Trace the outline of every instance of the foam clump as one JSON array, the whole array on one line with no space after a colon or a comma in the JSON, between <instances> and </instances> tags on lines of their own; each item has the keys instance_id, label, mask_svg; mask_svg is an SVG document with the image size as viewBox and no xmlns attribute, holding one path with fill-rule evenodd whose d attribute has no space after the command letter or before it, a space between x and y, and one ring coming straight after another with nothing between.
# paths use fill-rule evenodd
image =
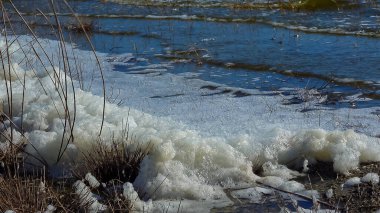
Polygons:
<instances>
[{"instance_id":1,"label":"foam clump","mask_svg":"<svg viewBox=\"0 0 380 213\"><path fill-rule=\"evenodd\" d=\"M87 173L85 176L85 178L88 182L89 184L92 188L96 188L100 186L100 182L90 173Z\"/></svg>"},{"instance_id":2,"label":"foam clump","mask_svg":"<svg viewBox=\"0 0 380 213\"><path fill-rule=\"evenodd\" d=\"M305 189L304 185L296 181L287 181L287 180L280 177L274 176L267 176L262 178L261 179L260 177L259 182L265 185L267 185L274 188L279 189L290 192L297 192L304 191Z\"/></svg>"},{"instance_id":3,"label":"foam clump","mask_svg":"<svg viewBox=\"0 0 380 213\"><path fill-rule=\"evenodd\" d=\"M285 166L277 164L273 164L273 163L268 161L262 165L263 170L262 174L265 176L277 176L287 180L292 179L296 177L302 176L304 175L296 171L291 170Z\"/></svg>"},{"instance_id":4,"label":"foam clump","mask_svg":"<svg viewBox=\"0 0 380 213\"><path fill-rule=\"evenodd\" d=\"M270 186L274 188L278 188L285 182L284 179L281 178L276 176L267 176L265 177L261 177L259 181L264 184Z\"/></svg>"},{"instance_id":5,"label":"foam clump","mask_svg":"<svg viewBox=\"0 0 380 213\"><path fill-rule=\"evenodd\" d=\"M304 130L295 134L289 138L286 148L285 148L279 152L279 161L288 161L295 158L297 156L307 156L309 162L311 163L317 160L331 162L333 162L334 171L345 174L348 174L350 170L357 168L360 162L379 161L380 159L380 143L379 139L366 136L366 135L356 133L352 130L328 132L319 128L314 130Z\"/></svg>"},{"instance_id":6,"label":"foam clump","mask_svg":"<svg viewBox=\"0 0 380 213\"><path fill-rule=\"evenodd\" d=\"M304 185L296 181L288 181L284 182L281 186L280 184L279 189L289 192L299 192L305 190L305 189Z\"/></svg>"},{"instance_id":7,"label":"foam clump","mask_svg":"<svg viewBox=\"0 0 380 213\"><path fill-rule=\"evenodd\" d=\"M347 187L351 187L359 185L362 183L360 178L358 177L353 177L349 179L343 184L343 188Z\"/></svg>"},{"instance_id":8,"label":"foam clump","mask_svg":"<svg viewBox=\"0 0 380 213\"><path fill-rule=\"evenodd\" d=\"M47 208L44 213L53 213L58 209L56 207L52 205L48 205Z\"/></svg>"},{"instance_id":9,"label":"foam clump","mask_svg":"<svg viewBox=\"0 0 380 213\"><path fill-rule=\"evenodd\" d=\"M367 174L361 178L361 182L365 183L378 184L379 182L379 175L376 173L369 173Z\"/></svg>"},{"instance_id":10,"label":"foam clump","mask_svg":"<svg viewBox=\"0 0 380 213\"><path fill-rule=\"evenodd\" d=\"M123 185L123 195L131 204L133 211L145 211L149 212L153 209L153 205L152 200L146 201L148 202L141 201L139 197L132 184L128 182Z\"/></svg>"},{"instance_id":11,"label":"foam clump","mask_svg":"<svg viewBox=\"0 0 380 213\"><path fill-rule=\"evenodd\" d=\"M331 199L332 198L334 194L333 189L331 189L331 188L327 190L325 194L328 199Z\"/></svg>"},{"instance_id":12,"label":"foam clump","mask_svg":"<svg viewBox=\"0 0 380 213\"><path fill-rule=\"evenodd\" d=\"M234 191L231 193L233 197L241 199L247 199L251 201L249 202L260 203L261 200L263 196L262 192L259 191L254 188L250 188L246 189Z\"/></svg>"}]
</instances>

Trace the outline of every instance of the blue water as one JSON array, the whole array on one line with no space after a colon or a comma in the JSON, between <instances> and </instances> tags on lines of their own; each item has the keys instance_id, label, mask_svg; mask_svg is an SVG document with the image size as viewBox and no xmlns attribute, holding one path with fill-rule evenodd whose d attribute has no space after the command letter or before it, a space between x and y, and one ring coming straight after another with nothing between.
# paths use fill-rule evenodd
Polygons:
<instances>
[{"instance_id":1,"label":"blue water","mask_svg":"<svg viewBox=\"0 0 380 213\"><path fill-rule=\"evenodd\" d=\"M356 94L360 97L375 99L371 101L358 100L358 107L365 107L377 105L380 98L380 42L380 10L376 3L364 1L353 6L342 7L338 10L298 11L280 9L274 5L261 8L254 3L259 1L250 1L250 8L238 9L236 5L244 6L248 4L233 1L234 5L217 3L190 3L186 5L170 4L163 4L147 6L136 5L140 1L130 1L126 4L98 1L69 1L72 7L92 28L91 39L97 51L113 54L132 53L139 57L143 57L154 63L182 59L189 59L191 63L176 63L170 72L177 74L186 72L195 73L200 79L240 88L257 89L268 91L287 91L300 88L317 89L324 93L340 93L343 97ZM42 36L49 37L45 32L48 28L42 17L36 15L35 8L39 8L47 14L51 11L48 5L37 1L16 0L15 4L36 26ZM58 10L63 24L70 25L74 19L67 15L68 11L62 3ZM80 48L88 49L83 34L73 33ZM128 66L116 66L115 71L128 73Z\"/></svg>"}]
</instances>

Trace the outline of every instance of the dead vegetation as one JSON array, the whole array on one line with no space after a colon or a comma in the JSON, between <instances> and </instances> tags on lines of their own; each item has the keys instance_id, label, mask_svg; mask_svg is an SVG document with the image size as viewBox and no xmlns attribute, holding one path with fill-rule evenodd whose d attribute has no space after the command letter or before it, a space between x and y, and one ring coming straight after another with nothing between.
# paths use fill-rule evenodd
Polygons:
<instances>
[{"instance_id":1,"label":"dead vegetation","mask_svg":"<svg viewBox=\"0 0 380 213\"><path fill-rule=\"evenodd\" d=\"M344 183L349 179L353 177L362 177L369 173L380 173L380 163L369 163L361 164L358 169L351 171L349 175L342 175L334 172L333 169L332 163L326 162L319 162L312 166L311 166L307 176L296 180L303 183L308 190L317 190L320 194L322 200L340 208L345 212L372 212L380 209L380 188L379 184L371 183L362 183L358 185L350 187L344 186ZM331 198L326 196L326 192L331 188L333 193Z\"/></svg>"},{"instance_id":2,"label":"dead vegetation","mask_svg":"<svg viewBox=\"0 0 380 213\"><path fill-rule=\"evenodd\" d=\"M92 173L94 175L102 182L106 183L113 180L118 180L122 182L133 182L136 178L139 172L139 166L144 157L148 154L150 147L142 148L141 146L137 146L136 150L129 150L128 146L134 142L128 141L118 141L114 140L110 143L99 141L91 146L88 150L83 153L83 162L75 171L76 174L83 177L85 175L83 171Z\"/></svg>"},{"instance_id":3,"label":"dead vegetation","mask_svg":"<svg viewBox=\"0 0 380 213\"><path fill-rule=\"evenodd\" d=\"M90 199L82 201L83 195L86 199L90 196L99 197L99 203L102 203L105 207L106 212L130 212L133 207L133 202L125 198L120 190L121 183L105 185L97 189L90 188L90 190L82 189L78 189L84 191L79 191L72 186L72 180L68 179L62 180L53 179L49 178L45 178L43 174L36 175L32 176L0 177L0 212L4 212L10 210L23 213L32 212L87 212L94 209L93 203L98 201L94 199Z\"/></svg>"},{"instance_id":4,"label":"dead vegetation","mask_svg":"<svg viewBox=\"0 0 380 213\"><path fill-rule=\"evenodd\" d=\"M134 149L129 148L134 142L128 138L127 129L123 130L125 135L122 140L111 139L92 144L90 149L86 151L80 150L82 161L75 164L75 168L81 168L80 172L71 173L72 168L60 166L61 161L70 145L77 143L73 132L76 119L76 105L75 86L72 81L67 80L67 76L73 79L77 76L82 76L82 71L76 60L71 61L73 51L66 42L71 39L70 32L84 34L94 55L102 85L102 95L106 96L102 69L88 34L92 29L92 24L79 19L66 1L62 1L72 13L75 24L68 26L61 24L57 12L57 6L54 0L49 1L52 14L49 18L39 10L39 12L50 26L52 34L56 36L59 46L58 61L46 51L33 27L11 0L7 1L8 9L3 5L4 1L0 0L0 7L2 14L2 34L6 48L0 50L0 73L4 79L1 80L7 93L6 100L0 100L0 212L11 210L17 212L87 212L95 209L94 203L100 202L107 212L129 212L132 208L132 202L121 195L123 183L134 180L138 174L141 161L148 153L150 146L142 148L139 144L133 144ZM47 96L55 92L61 101L54 105L63 127L62 139L59 143L55 163L48 162L39 151L27 138L24 134L27 130L23 125L24 110L27 106L25 100L26 90L26 77L11 73L14 71L13 64L24 62L27 67L34 71L35 65L43 70L54 84L54 88L50 92L38 78L41 86ZM20 19L22 27L27 31L31 38L30 43L22 44L9 17L10 13ZM20 104L14 95L14 82L20 83L24 88L21 99L21 109L16 109ZM85 175L90 172L103 183L97 188L91 187L89 182L85 180ZM12 45L18 45L18 51L24 54L24 58L20 61L13 61L12 56L13 52L9 50ZM101 122L97 138L101 138L103 127L106 98L103 99L103 109ZM57 173L66 173L65 177L54 175L58 167L63 169ZM81 187L75 187L76 178L83 179ZM35 154L28 153L24 147L29 146L34 150ZM18 117L19 121L15 122L13 117ZM81 88L83 88L83 82L79 82Z\"/></svg>"},{"instance_id":5,"label":"dead vegetation","mask_svg":"<svg viewBox=\"0 0 380 213\"><path fill-rule=\"evenodd\" d=\"M0 211L4 212L7 210L12 210L16 212L35 212L39 211L44 212L49 208L49 205L54 205L54 208L62 208L66 209L60 201L60 195L59 195L49 187L45 186L45 180L41 178L22 178L18 177L14 178L13 177L9 178L0 178Z\"/></svg>"}]
</instances>

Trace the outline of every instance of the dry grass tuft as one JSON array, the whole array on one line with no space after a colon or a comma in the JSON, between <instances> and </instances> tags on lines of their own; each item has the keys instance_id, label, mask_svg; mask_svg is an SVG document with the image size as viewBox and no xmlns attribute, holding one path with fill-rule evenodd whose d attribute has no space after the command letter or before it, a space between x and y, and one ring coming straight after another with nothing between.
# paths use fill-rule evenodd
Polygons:
<instances>
[{"instance_id":1,"label":"dry grass tuft","mask_svg":"<svg viewBox=\"0 0 380 213\"><path fill-rule=\"evenodd\" d=\"M0 111L0 127L1 125L0 132L0 174L4 176L13 176L17 174L24 165L24 149L27 143L24 137L21 137L17 139L11 134L12 128L8 128L6 124L7 120L6 116Z\"/></svg>"},{"instance_id":2,"label":"dry grass tuft","mask_svg":"<svg viewBox=\"0 0 380 213\"><path fill-rule=\"evenodd\" d=\"M24 163L23 155L22 155L24 147L24 144L19 144L17 145L12 147L8 147L5 149L0 149L0 174L4 176L13 176L19 173L21 168L23 167Z\"/></svg>"},{"instance_id":3,"label":"dry grass tuft","mask_svg":"<svg viewBox=\"0 0 380 213\"><path fill-rule=\"evenodd\" d=\"M118 180L122 182L133 182L137 176L140 168L140 164L144 158L148 153L151 147L149 145L145 148L138 146L137 150L132 151L127 147L134 142L130 141L118 141L114 140L110 143L107 143L100 141L96 143L83 154L83 165L79 165L80 170L76 169L75 173L82 177L86 174L80 171L90 172L102 182L108 182L112 180ZM86 168L85 170L81 169L82 166Z\"/></svg>"},{"instance_id":4,"label":"dry grass tuft","mask_svg":"<svg viewBox=\"0 0 380 213\"><path fill-rule=\"evenodd\" d=\"M134 201L129 200L122 196L123 190L122 192L122 187L120 187L120 185L124 184L118 181L114 181L111 185L106 188L107 189L101 187L98 189L99 193L99 194L103 196L103 203L108 206L108 211L111 212L133 212L132 210L134 209L133 204Z\"/></svg>"}]
</instances>

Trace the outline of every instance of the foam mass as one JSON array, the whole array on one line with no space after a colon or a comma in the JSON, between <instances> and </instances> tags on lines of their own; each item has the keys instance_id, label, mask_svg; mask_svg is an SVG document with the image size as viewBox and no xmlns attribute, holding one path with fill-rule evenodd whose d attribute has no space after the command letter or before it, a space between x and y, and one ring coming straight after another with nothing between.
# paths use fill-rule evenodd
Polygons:
<instances>
[{"instance_id":1,"label":"foam mass","mask_svg":"<svg viewBox=\"0 0 380 213\"><path fill-rule=\"evenodd\" d=\"M128 119L129 132L140 146L153 145L150 153L142 162L140 173L133 184L139 190L143 190L154 195L155 199L177 198L198 199L220 199L223 195L223 187L255 182L260 179L270 185L276 185L277 182L286 183L283 188L296 187L303 191L303 187L276 177L264 178L259 177L252 172L252 161L271 162L266 164L265 171L269 176L280 176L286 174L287 179L298 174L281 165L287 165L291 162L298 162L301 166L306 158L311 164L317 160L333 162L335 171L342 173L347 173L352 169L356 168L360 162L375 161L380 161L380 143L379 139L356 133L352 130L342 131L328 131L321 129L303 129L300 123L300 131L292 131L280 128L264 129L254 135L240 135L229 138L203 136L191 127L164 117L158 117L127 107L122 107L106 102L103 131L99 137L104 141L108 141L112 138L122 137L123 130ZM65 80L70 86L71 81L76 82L58 68L49 67L45 70L28 69L22 62L23 55L15 42L9 49L12 53L12 61L9 73L5 63L5 70L0 71L0 99L3 103L5 112L8 107L6 85L12 85L13 103L13 121L18 125L23 116L23 129L28 142L26 149L29 153L42 158L51 165L55 164L60 144L62 140L64 128L64 108L60 96L63 94L55 89L57 82L51 76L56 75ZM73 130L74 140L67 149L63 161L77 158L80 149L86 149L87 145L97 140L102 121L103 105L103 98L77 87L67 90L67 105L71 115L76 117ZM5 50L5 41L0 41L1 50ZM23 113L22 117L22 103L23 91L25 91ZM7 144L3 137L1 143ZM81 54L89 54L85 50ZM25 76L25 86L22 82ZM131 144L130 149L136 148ZM58 51L50 48L49 51Z\"/></svg>"}]
</instances>

